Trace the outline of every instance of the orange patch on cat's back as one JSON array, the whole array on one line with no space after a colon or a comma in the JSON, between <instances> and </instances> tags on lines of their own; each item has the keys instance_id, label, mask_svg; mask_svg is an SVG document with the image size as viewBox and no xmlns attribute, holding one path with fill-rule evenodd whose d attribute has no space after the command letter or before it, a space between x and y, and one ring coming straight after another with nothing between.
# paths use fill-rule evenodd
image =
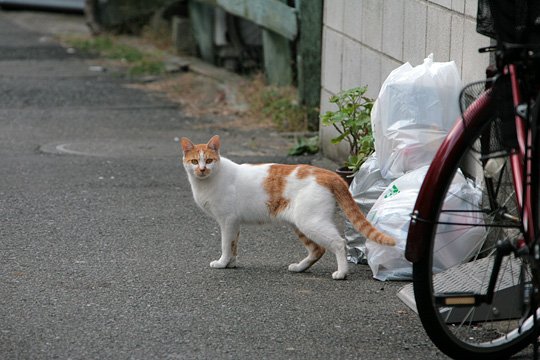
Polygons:
<instances>
[{"instance_id":1,"label":"orange patch on cat's back","mask_svg":"<svg viewBox=\"0 0 540 360\"><path fill-rule=\"evenodd\" d=\"M268 170L268 174L264 181L263 186L268 196L267 206L271 215L275 216L287 208L289 204L289 200L283 196L287 182L287 177L299 166L295 165L289 165L271 164Z\"/></svg>"},{"instance_id":2,"label":"orange patch on cat's back","mask_svg":"<svg viewBox=\"0 0 540 360\"><path fill-rule=\"evenodd\" d=\"M315 170L316 168L315 167L308 165L299 165L296 173L296 177L301 180L313 175L314 168Z\"/></svg>"},{"instance_id":3,"label":"orange patch on cat's back","mask_svg":"<svg viewBox=\"0 0 540 360\"><path fill-rule=\"evenodd\" d=\"M333 172L329 170L308 165L300 165L296 174L298 179L304 179L310 176L314 176L316 181L318 184L331 190L337 187L342 189L344 184L347 190L349 189L346 183L340 176Z\"/></svg>"}]
</instances>

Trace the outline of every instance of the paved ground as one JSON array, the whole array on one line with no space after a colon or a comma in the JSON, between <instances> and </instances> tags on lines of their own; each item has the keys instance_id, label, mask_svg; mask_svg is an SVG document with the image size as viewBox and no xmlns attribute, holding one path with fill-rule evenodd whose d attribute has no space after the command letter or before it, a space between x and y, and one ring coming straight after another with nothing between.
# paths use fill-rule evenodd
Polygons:
<instances>
[{"instance_id":1,"label":"paved ground","mask_svg":"<svg viewBox=\"0 0 540 360\"><path fill-rule=\"evenodd\" d=\"M281 225L248 227L243 230L239 250L239 269L214 271L208 264L219 256L219 237L217 225L194 206L184 170L179 166L179 149L173 138L185 135L204 142L215 132L216 119L198 120L184 116L181 108L162 97L128 87L128 81L111 74L88 71L93 60L69 54L46 34L51 27L28 26L43 23L43 14L0 13L0 359L227 359L306 359L428 359L445 358L427 339L416 315L398 300L396 293L403 284L376 282L367 266L353 266L348 281L333 281L330 276L336 261L328 255L306 274L289 273L286 266L304 256L302 247L289 229ZM282 156L281 139L264 131L218 130L224 141L224 154L238 161L299 161ZM55 18L53 24L82 22L82 18ZM529 351L517 358L528 358Z\"/></svg>"}]
</instances>

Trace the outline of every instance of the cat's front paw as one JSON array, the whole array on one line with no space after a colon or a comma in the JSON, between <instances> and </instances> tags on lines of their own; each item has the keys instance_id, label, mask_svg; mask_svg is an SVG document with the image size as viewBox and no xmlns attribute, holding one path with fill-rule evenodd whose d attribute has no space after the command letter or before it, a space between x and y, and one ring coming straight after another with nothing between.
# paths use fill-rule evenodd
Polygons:
<instances>
[{"instance_id":1,"label":"cat's front paw","mask_svg":"<svg viewBox=\"0 0 540 360\"><path fill-rule=\"evenodd\" d=\"M305 268L300 266L300 264L294 263L289 265L288 270L292 272L302 272L306 269Z\"/></svg>"},{"instance_id":2,"label":"cat's front paw","mask_svg":"<svg viewBox=\"0 0 540 360\"><path fill-rule=\"evenodd\" d=\"M232 268L236 267L236 258L233 257L233 258L227 260L219 258L221 259L213 261L210 263L210 267L215 268L221 268L219 269L226 268Z\"/></svg>"},{"instance_id":3,"label":"cat's front paw","mask_svg":"<svg viewBox=\"0 0 540 360\"><path fill-rule=\"evenodd\" d=\"M347 273L345 272L336 271L332 274L332 278L335 280L345 280L347 275Z\"/></svg>"},{"instance_id":4,"label":"cat's front paw","mask_svg":"<svg viewBox=\"0 0 540 360\"><path fill-rule=\"evenodd\" d=\"M215 260L210 263L210 267L215 268L226 268L228 264L228 262L224 262L221 260Z\"/></svg>"}]
</instances>

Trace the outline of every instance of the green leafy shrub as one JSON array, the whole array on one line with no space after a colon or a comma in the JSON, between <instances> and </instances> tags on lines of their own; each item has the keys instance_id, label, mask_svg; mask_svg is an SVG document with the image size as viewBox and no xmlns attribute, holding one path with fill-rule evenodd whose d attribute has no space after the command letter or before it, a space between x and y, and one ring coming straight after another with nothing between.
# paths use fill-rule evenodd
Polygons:
<instances>
[{"instance_id":1,"label":"green leafy shrub","mask_svg":"<svg viewBox=\"0 0 540 360\"><path fill-rule=\"evenodd\" d=\"M331 140L334 145L345 141L349 146L349 155L344 165L353 171L357 171L367 157L374 152L374 140L372 132L370 116L374 100L363 95L367 92L367 86L362 87L357 87L341 92L334 96L330 97L329 102L337 105L337 110L333 111L328 111L321 116L323 126L332 126L338 131L339 135Z\"/></svg>"}]
</instances>

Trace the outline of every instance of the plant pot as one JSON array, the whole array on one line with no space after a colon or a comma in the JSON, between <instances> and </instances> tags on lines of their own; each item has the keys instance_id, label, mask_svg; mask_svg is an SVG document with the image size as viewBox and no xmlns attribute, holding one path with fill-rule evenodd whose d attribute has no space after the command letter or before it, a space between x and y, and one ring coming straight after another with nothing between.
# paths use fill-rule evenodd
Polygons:
<instances>
[{"instance_id":1,"label":"plant pot","mask_svg":"<svg viewBox=\"0 0 540 360\"><path fill-rule=\"evenodd\" d=\"M346 181L349 186L352 182L354 175L354 171L351 170L347 167L341 167L335 170L335 172L339 175Z\"/></svg>"}]
</instances>

